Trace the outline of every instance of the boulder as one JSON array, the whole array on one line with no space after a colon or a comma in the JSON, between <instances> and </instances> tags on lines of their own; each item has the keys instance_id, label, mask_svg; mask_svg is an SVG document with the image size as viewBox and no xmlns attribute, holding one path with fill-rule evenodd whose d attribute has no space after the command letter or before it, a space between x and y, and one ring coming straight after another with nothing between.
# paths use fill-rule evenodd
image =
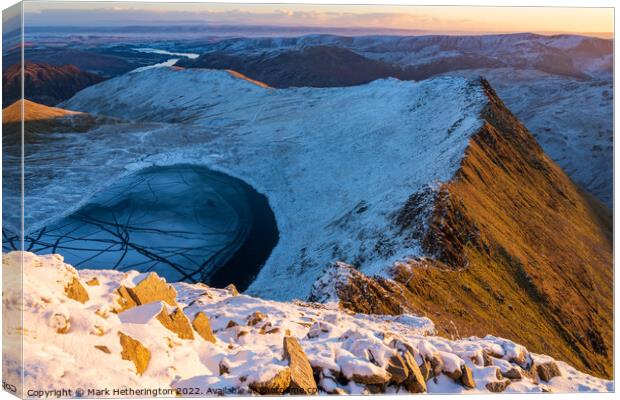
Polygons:
<instances>
[{"instance_id":1,"label":"boulder","mask_svg":"<svg viewBox=\"0 0 620 400\"><path fill-rule=\"evenodd\" d=\"M226 291L227 290L232 294L230 295L235 296L239 295L239 293L235 285L232 283L225 287Z\"/></svg>"},{"instance_id":2,"label":"boulder","mask_svg":"<svg viewBox=\"0 0 620 400\"><path fill-rule=\"evenodd\" d=\"M408 343L404 341L399 338L393 338L389 345L393 348L401 352L401 353L410 352L414 357L417 353L417 351Z\"/></svg>"},{"instance_id":3,"label":"boulder","mask_svg":"<svg viewBox=\"0 0 620 400\"><path fill-rule=\"evenodd\" d=\"M461 367L461 371L462 373L460 378L460 382L464 387L472 389L476 387L476 384L473 378L473 375L471 369L466 365L462 365Z\"/></svg>"},{"instance_id":4,"label":"boulder","mask_svg":"<svg viewBox=\"0 0 620 400\"><path fill-rule=\"evenodd\" d=\"M342 390L339 386L336 379L334 377L328 376L321 376L321 380L320 378L318 385L320 386L321 390L329 394L342 394L338 389ZM323 374L318 374L321 375Z\"/></svg>"},{"instance_id":5,"label":"boulder","mask_svg":"<svg viewBox=\"0 0 620 400\"><path fill-rule=\"evenodd\" d=\"M521 372L520 368L513 367L502 373L503 376L512 380L521 380L523 376Z\"/></svg>"},{"instance_id":6,"label":"boulder","mask_svg":"<svg viewBox=\"0 0 620 400\"><path fill-rule=\"evenodd\" d=\"M485 366L489 366L493 365L492 357L489 351L485 349L485 350L482 351L483 365Z\"/></svg>"},{"instance_id":7,"label":"boulder","mask_svg":"<svg viewBox=\"0 0 620 400\"><path fill-rule=\"evenodd\" d=\"M386 371L391 374L391 382L398 384L402 383L406 380L409 375L409 369L404 359L399 354L395 354L387 361Z\"/></svg>"},{"instance_id":8,"label":"boulder","mask_svg":"<svg viewBox=\"0 0 620 400\"><path fill-rule=\"evenodd\" d=\"M222 375L229 374L230 372L230 368L228 364L225 360L221 360L218 366L219 366L219 373L220 377Z\"/></svg>"},{"instance_id":9,"label":"boulder","mask_svg":"<svg viewBox=\"0 0 620 400\"><path fill-rule=\"evenodd\" d=\"M539 376L541 380L548 382L554 377L561 376L561 372L559 368L555 362L552 361L536 365L536 369Z\"/></svg>"},{"instance_id":10,"label":"boulder","mask_svg":"<svg viewBox=\"0 0 620 400\"><path fill-rule=\"evenodd\" d=\"M64 287L65 293L68 297L81 303L84 303L89 300L89 295L84 287L76 277L73 277L69 284Z\"/></svg>"},{"instance_id":11,"label":"boulder","mask_svg":"<svg viewBox=\"0 0 620 400\"><path fill-rule=\"evenodd\" d=\"M93 278L87 281L86 284L89 286L99 286L100 284L100 283L97 277L93 277Z\"/></svg>"},{"instance_id":12,"label":"boulder","mask_svg":"<svg viewBox=\"0 0 620 400\"><path fill-rule=\"evenodd\" d=\"M498 393L502 392L509 386L511 382L509 379L504 380L489 382L485 385L486 389L490 391L491 392Z\"/></svg>"},{"instance_id":13,"label":"boulder","mask_svg":"<svg viewBox=\"0 0 620 400\"><path fill-rule=\"evenodd\" d=\"M161 278L155 273L151 272L146 278L141 281L133 288L127 288L127 290L131 296L138 305L146 304L157 301L163 301L172 306L176 306L176 291L173 286L167 284L165 280Z\"/></svg>"},{"instance_id":14,"label":"boulder","mask_svg":"<svg viewBox=\"0 0 620 400\"><path fill-rule=\"evenodd\" d=\"M181 339L194 339L193 331L188 318L185 315L182 310L178 306L172 313L168 313L167 307L164 306L161 312L157 315L157 319L164 327L173 332Z\"/></svg>"},{"instance_id":15,"label":"boulder","mask_svg":"<svg viewBox=\"0 0 620 400\"><path fill-rule=\"evenodd\" d=\"M117 289L116 293L118 294L118 306L114 311L119 313L128 309L138 306L138 303L134 300L126 287L122 286Z\"/></svg>"},{"instance_id":16,"label":"boulder","mask_svg":"<svg viewBox=\"0 0 620 400\"><path fill-rule=\"evenodd\" d=\"M289 368L285 368L280 371L273 377L266 381L262 382L253 382L249 384L249 388L254 391L262 395L280 395L289 388L291 381L291 371Z\"/></svg>"},{"instance_id":17,"label":"boulder","mask_svg":"<svg viewBox=\"0 0 620 400\"><path fill-rule=\"evenodd\" d=\"M266 315L259 311L255 311L255 312L251 314L248 318L248 323L247 321L248 326L253 326L266 319L267 317Z\"/></svg>"},{"instance_id":18,"label":"boulder","mask_svg":"<svg viewBox=\"0 0 620 400\"><path fill-rule=\"evenodd\" d=\"M384 384L389 382L391 377L389 373L385 372L385 374L380 374L376 373L368 375L353 374L351 379L355 382L361 384L365 385L369 385Z\"/></svg>"},{"instance_id":19,"label":"boulder","mask_svg":"<svg viewBox=\"0 0 620 400\"><path fill-rule=\"evenodd\" d=\"M135 365L137 374L142 375L146 370L150 361L151 355L150 351L138 341L125 334L118 332L122 349L121 355L122 359L130 361Z\"/></svg>"},{"instance_id":20,"label":"boulder","mask_svg":"<svg viewBox=\"0 0 620 400\"><path fill-rule=\"evenodd\" d=\"M110 354L111 352L107 346L103 345L95 345L94 347L99 350L107 354Z\"/></svg>"},{"instance_id":21,"label":"boulder","mask_svg":"<svg viewBox=\"0 0 620 400\"><path fill-rule=\"evenodd\" d=\"M439 376L444 368L444 364L442 358L437 354L433 354L432 356L428 358L429 363L430 361L431 370L430 377L434 377Z\"/></svg>"},{"instance_id":22,"label":"boulder","mask_svg":"<svg viewBox=\"0 0 620 400\"><path fill-rule=\"evenodd\" d=\"M212 343L216 343L216 339L213 334L209 318L202 312L198 312L194 317L192 324L194 329L203 339Z\"/></svg>"},{"instance_id":23,"label":"boulder","mask_svg":"<svg viewBox=\"0 0 620 400\"><path fill-rule=\"evenodd\" d=\"M461 368L451 371L444 369L442 372L447 376L456 381L459 381L463 373Z\"/></svg>"},{"instance_id":24,"label":"boulder","mask_svg":"<svg viewBox=\"0 0 620 400\"><path fill-rule=\"evenodd\" d=\"M50 325L55 329L58 334L65 334L69 332L71 327L70 318L65 315L56 313L52 316L50 320Z\"/></svg>"},{"instance_id":25,"label":"boulder","mask_svg":"<svg viewBox=\"0 0 620 400\"><path fill-rule=\"evenodd\" d=\"M226 326L226 327L224 328L229 329L240 325L233 320L229 320L229 321Z\"/></svg>"},{"instance_id":26,"label":"boulder","mask_svg":"<svg viewBox=\"0 0 620 400\"><path fill-rule=\"evenodd\" d=\"M422 372L416 362L414 357L411 352L406 351L403 356L408 369L409 373L404 383L405 387L409 392L414 393L423 393L427 391L426 381L427 379ZM428 369L427 372L428 375Z\"/></svg>"},{"instance_id":27,"label":"boulder","mask_svg":"<svg viewBox=\"0 0 620 400\"><path fill-rule=\"evenodd\" d=\"M422 363L419 365L419 369L423 378L424 382L428 381L431 377L432 368L431 363L427 359L423 359Z\"/></svg>"},{"instance_id":28,"label":"boulder","mask_svg":"<svg viewBox=\"0 0 620 400\"><path fill-rule=\"evenodd\" d=\"M317 394L318 390L311 365L303 349L297 340L293 337L288 336L284 338L283 344L284 350L284 358L288 360L291 373L290 392L292 394L302 394L304 395Z\"/></svg>"}]
</instances>

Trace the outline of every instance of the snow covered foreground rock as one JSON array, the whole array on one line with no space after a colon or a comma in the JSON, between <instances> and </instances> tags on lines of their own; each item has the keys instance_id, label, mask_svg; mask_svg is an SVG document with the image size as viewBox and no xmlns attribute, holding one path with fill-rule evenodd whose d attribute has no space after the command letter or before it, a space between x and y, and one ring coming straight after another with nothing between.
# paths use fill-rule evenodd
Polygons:
<instances>
[{"instance_id":1,"label":"snow covered foreground rock","mask_svg":"<svg viewBox=\"0 0 620 400\"><path fill-rule=\"evenodd\" d=\"M24 396L32 396L35 390L70 388L103 390L89 395L121 395L142 389L174 390L183 395L306 393L337 394L429 392L439 393L502 391L509 392L613 391L613 383L581 373L565 363L527 351L525 347L495 336L448 339L434 335L435 327L430 319L411 315L387 316L356 314L341 309L333 302L327 304L268 301L236 293L235 288L217 289L201 284L174 283L170 285L154 274L125 273L105 270L77 270L65 263L60 255L37 256L31 253L12 252L3 256L3 274L8 287L15 288L2 293L5 316L15 312L20 302L19 284L20 260L23 253L23 327L19 326L19 318L5 320L4 333L6 340L24 338ZM4 379L18 381L20 350L16 345L4 364Z\"/></svg>"}]
</instances>

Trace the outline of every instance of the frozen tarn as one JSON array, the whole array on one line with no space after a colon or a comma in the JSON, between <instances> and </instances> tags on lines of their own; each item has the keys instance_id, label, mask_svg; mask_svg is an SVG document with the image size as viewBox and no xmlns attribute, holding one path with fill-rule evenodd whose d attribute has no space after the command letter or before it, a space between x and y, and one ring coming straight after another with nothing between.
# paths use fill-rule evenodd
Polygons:
<instances>
[{"instance_id":1,"label":"frozen tarn","mask_svg":"<svg viewBox=\"0 0 620 400\"><path fill-rule=\"evenodd\" d=\"M66 157L51 165L58 171L53 179L40 179L36 169L49 171L50 163L37 163L35 156L29 166L27 225L66 212L67 198L76 198L81 203L125 173L150 166L182 163L203 165L239 178L267 196L276 216L281 239L249 290L253 294L276 299L306 298L314 281L329 262L339 260L354 264L367 274L379 273L396 261L420 255L419 247L400 237L392 218L412 194L429 185L450 180L459 166L470 138L482 125L480 114L487 101L479 81L460 78L440 78L416 83L387 79L356 87L323 89L301 88L278 90L263 88L222 71L158 68L113 79L87 89L63 104L64 108L118 117L133 121L124 125L104 126L82 135L72 143L84 157ZM40 156L67 152L60 140L41 149ZM383 253L375 251L377 245L388 241L393 252Z\"/></svg>"},{"instance_id":2,"label":"frozen tarn","mask_svg":"<svg viewBox=\"0 0 620 400\"><path fill-rule=\"evenodd\" d=\"M416 363L422 363L422 357L441 359L444 366L434 379L427 380L428 393L488 393L487 385L500 382L498 377L512 369L523 372L518 360L540 365L550 363L557 365L559 374L545 381L534 375L511 381L505 392L537 392L614 391L614 382L590 376L547 356L529 353L526 348L506 339L490 336L451 340L435 335L433 323L427 318L412 315L392 316L354 314L332 306L310 303L269 301L199 284L174 283L177 304L191 320L200 311L209 318L216 343L205 340L195 332L194 339L181 339L154 317L164 308L170 313L170 305L154 302L119 313L113 312L118 305L117 287L134 285L139 272L124 273L106 270L77 270L64 262L61 255L38 256L23 252L23 272L21 268L22 252L3 254L3 272L8 279L23 273L23 293L19 285L11 285L4 294L3 312L17 312L23 296L23 326L19 326L21 318L8 319L3 328L6 340L23 340L24 389L48 390L59 387L108 388L198 388L202 391L229 388L247 391L253 382L269 379L289 364L283 356L283 340L286 335L296 338L314 370L320 371L323 378L318 382L319 394L338 388L349 393L368 393L366 386L353 380L330 379L331 374L387 376L386 363L396 351L410 348ZM150 356L143 374L138 376L134 362L121 358L122 346L119 342L119 332L129 336L148 349ZM6 348L3 370L5 381L17 381L20 370L20 346ZM474 385L469 389L447 375L464 365L471 369ZM89 297L82 303L68 297L64 290L76 279ZM406 393L405 388L390 384L385 393Z\"/></svg>"}]
</instances>

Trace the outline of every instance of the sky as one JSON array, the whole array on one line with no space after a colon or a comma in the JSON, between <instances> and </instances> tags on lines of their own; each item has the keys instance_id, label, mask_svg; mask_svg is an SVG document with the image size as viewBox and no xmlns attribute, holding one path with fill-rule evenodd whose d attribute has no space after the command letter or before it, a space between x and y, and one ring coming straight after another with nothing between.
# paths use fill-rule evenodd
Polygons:
<instances>
[{"instance_id":1,"label":"sky","mask_svg":"<svg viewBox=\"0 0 620 400\"><path fill-rule=\"evenodd\" d=\"M613 8L513 7L418 6L358 5L250 4L161 3L123 2L99 3L93 2L25 2L25 26L108 26L176 24L252 25L359 28L430 31L440 33L504 33L515 32L604 34L613 32Z\"/></svg>"}]
</instances>

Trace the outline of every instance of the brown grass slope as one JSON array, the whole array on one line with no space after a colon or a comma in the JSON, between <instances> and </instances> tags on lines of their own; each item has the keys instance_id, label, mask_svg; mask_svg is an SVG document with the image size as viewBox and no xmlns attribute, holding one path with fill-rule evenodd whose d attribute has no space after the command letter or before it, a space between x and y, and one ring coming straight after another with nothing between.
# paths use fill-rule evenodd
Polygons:
<instances>
[{"instance_id":1,"label":"brown grass slope","mask_svg":"<svg viewBox=\"0 0 620 400\"><path fill-rule=\"evenodd\" d=\"M448 336L495 335L512 339L525 345L532 351L552 355L594 375L611 378L613 371L613 281L611 212L599 202L578 188L557 165L546 156L531 134L508 110L487 83L482 81L490 102L483 112L484 126L472 137L459 171L436 195L434 212L422 244L431 257L394 268L395 279L407 290L394 292L406 296L407 307L434 320L440 333ZM357 304L367 304L373 300L364 297L357 299L347 298L342 303L355 310ZM407 205L396 222L406 227ZM374 311L390 313L390 307ZM400 295L393 298L403 301Z\"/></svg>"},{"instance_id":2,"label":"brown grass slope","mask_svg":"<svg viewBox=\"0 0 620 400\"><path fill-rule=\"evenodd\" d=\"M84 132L94 127L99 123L105 121L112 121L112 118L100 117L96 117L89 114L40 104L29 100L24 100L22 109L22 100L18 100L2 110L3 134L3 146L13 146L21 143L21 123L22 117L24 122L24 138L26 144L45 142L48 138L48 134L58 132Z\"/></svg>"}]
</instances>

